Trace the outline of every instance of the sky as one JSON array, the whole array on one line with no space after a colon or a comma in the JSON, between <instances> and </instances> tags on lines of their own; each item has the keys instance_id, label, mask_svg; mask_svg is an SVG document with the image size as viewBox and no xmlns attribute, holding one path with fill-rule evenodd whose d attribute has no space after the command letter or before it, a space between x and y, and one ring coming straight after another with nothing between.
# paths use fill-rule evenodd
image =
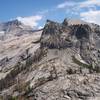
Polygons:
<instances>
[{"instance_id":1,"label":"sky","mask_svg":"<svg viewBox=\"0 0 100 100\"><path fill-rule=\"evenodd\" d=\"M100 15L100 0L0 0L0 22L3 22L11 20L17 19L22 22L26 25L30 25L31 27L35 27L40 28L44 25L47 19L53 20L56 21L61 22L65 19L63 18L74 19L80 19L91 23L95 23L100 25L100 19L99 21Z\"/></svg>"}]
</instances>

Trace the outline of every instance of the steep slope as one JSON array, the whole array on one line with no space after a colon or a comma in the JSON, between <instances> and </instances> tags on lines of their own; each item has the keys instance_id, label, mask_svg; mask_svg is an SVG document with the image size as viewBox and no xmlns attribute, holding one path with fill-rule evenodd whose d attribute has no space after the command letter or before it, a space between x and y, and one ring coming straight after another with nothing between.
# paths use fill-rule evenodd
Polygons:
<instances>
[{"instance_id":1,"label":"steep slope","mask_svg":"<svg viewBox=\"0 0 100 100\"><path fill-rule=\"evenodd\" d=\"M100 60L100 28L98 25L85 23L75 24L75 22L72 26L65 18L64 22L60 23L55 22L48 20L44 27L43 31L32 32L34 33L29 35L24 35L20 37L13 40L7 41L9 40L5 41L2 42L3 46L2 48L7 47L9 47L1 51L4 52L6 56L4 59L4 54L1 53L1 58L3 55L3 59L1 59L0 64L1 71L0 74L0 90L1 100L11 100L15 99L20 100L99 100L100 98ZM11 54L13 54L12 58Z\"/></svg>"}]
</instances>

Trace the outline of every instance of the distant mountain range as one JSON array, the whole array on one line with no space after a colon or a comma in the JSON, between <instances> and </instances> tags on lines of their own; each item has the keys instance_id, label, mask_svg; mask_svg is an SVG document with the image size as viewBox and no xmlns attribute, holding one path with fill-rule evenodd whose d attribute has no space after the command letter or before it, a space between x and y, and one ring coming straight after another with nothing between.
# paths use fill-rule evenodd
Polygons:
<instances>
[{"instance_id":1,"label":"distant mountain range","mask_svg":"<svg viewBox=\"0 0 100 100\"><path fill-rule=\"evenodd\" d=\"M17 20L14 20L6 22L0 24L0 40L2 40L10 37L16 35L22 35L24 33L25 34L26 32L26 34L30 32L28 31L32 31L32 28L28 26L25 25L16 19Z\"/></svg>"}]
</instances>

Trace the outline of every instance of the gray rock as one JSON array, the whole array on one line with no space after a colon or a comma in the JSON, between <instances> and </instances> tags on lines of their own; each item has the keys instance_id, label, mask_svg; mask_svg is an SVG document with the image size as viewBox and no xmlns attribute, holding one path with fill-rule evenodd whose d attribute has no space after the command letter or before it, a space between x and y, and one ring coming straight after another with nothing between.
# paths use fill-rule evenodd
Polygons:
<instances>
[{"instance_id":1,"label":"gray rock","mask_svg":"<svg viewBox=\"0 0 100 100\"><path fill-rule=\"evenodd\" d=\"M21 36L20 37L16 35L10 40L9 41L5 39L5 40L1 42L2 44L2 49L0 49L0 54L1 58L0 63L0 98L1 100L5 100L8 98L12 99L13 97L18 99L19 100L74 100L99 100L100 96L100 44L99 46L100 40L100 28L98 25L92 24L84 23L80 21L80 24L75 24L71 25L69 22L73 22L66 19L65 19L63 23L59 23L48 20L44 27L43 31L41 30L33 32L28 30L27 32L24 30L27 34L23 34L23 31L20 31ZM7 27L10 25L15 24L11 27L22 24L16 21L12 23L8 22ZM13 31L18 31L18 29L14 27ZM10 31L12 31L12 28L10 28ZM32 32L32 34L29 33Z\"/></svg>"}]
</instances>

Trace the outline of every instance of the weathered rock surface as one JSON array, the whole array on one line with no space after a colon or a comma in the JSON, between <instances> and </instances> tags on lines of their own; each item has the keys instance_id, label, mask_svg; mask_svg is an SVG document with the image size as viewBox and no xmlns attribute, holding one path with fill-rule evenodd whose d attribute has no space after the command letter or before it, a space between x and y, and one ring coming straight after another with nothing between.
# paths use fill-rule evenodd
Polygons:
<instances>
[{"instance_id":1,"label":"weathered rock surface","mask_svg":"<svg viewBox=\"0 0 100 100\"><path fill-rule=\"evenodd\" d=\"M10 39L7 39L3 41L1 41L1 44L2 48L0 48L0 99L3 100L100 100L100 28L98 25L85 23L76 24L70 25L66 18L63 23L59 23L48 20L43 30L39 31L26 34L21 35L20 37L16 36Z\"/></svg>"}]
</instances>

